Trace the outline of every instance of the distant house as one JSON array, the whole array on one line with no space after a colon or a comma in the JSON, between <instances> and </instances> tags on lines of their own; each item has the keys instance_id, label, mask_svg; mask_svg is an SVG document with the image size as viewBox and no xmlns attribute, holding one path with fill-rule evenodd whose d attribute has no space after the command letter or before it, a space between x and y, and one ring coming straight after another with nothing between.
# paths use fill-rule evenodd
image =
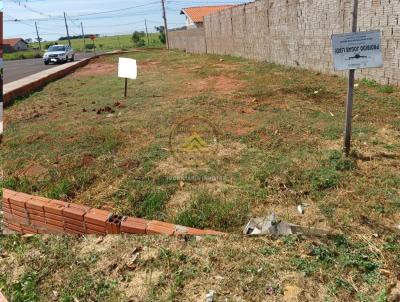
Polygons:
<instances>
[{"instance_id":1,"label":"distant house","mask_svg":"<svg viewBox=\"0 0 400 302\"><path fill-rule=\"evenodd\" d=\"M192 7L184 8L182 9L180 14L185 15L186 17L186 24L187 28L191 28L195 27L198 28L203 27L204 19L204 17L214 12L215 12L229 8L235 6L233 5L221 5L219 6L210 6Z\"/></svg>"},{"instance_id":2,"label":"distant house","mask_svg":"<svg viewBox=\"0 0 400 302\"><path fill-rule=\"evenodd\" d=\"M3 42L3 49L5 53L15 52L16 51L27 50L28 48L28 44L24 39L20 38L15 38L11 39L4 39Z\"/></svg>"}]
</instances>

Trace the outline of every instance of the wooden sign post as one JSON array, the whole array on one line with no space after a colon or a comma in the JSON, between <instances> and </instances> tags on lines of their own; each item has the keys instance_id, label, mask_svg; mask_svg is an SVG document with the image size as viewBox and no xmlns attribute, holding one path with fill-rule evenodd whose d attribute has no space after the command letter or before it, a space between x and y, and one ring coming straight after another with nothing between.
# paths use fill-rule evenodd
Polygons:
<instances>
[{"instance_id":1,"label":"wooden sign post","mask_svg":"<svg viewBox=\"0 0 400 302\"><path fill-rule=\"evenodd\" d=\"M355 73L355 69L351 69L349 72L348 89L348 93L346 105L345 131L344 132L344 151L347 157L350 153L351 143L352 121L353 104L354 94ZM353 11L352 32L357 32L358 12L358 0L354 0Z\"/></svg>"},{"instance_id":2,"label":"wooden sign post","mask_svg":"<svg viewBox=\"0 0 400 302\"><path fill-rule=\"evenodd\" d=\"M137 77L137 65L136 60L127 58L119 58L118 75L118 77L126 79L125 80L125 82L124 97L127 98L128 79L136 79Z\"/></svg>"},{"instance_id":3,"label":"wooden sign post","mask_svg":"<svg viewBox=\"0 0 400 302\"><path fill-rule=\"evenodd\" d=\"M332 43L334 67L336 71L340 71L349 70L348 91L346 105L346 112L344 132L344 153L349 157L351 146L352 118L353 110L355 75L356 69L383 67L383 61L381 49L381 34L380 30L377 30L365 32L357 32L358 6L358 0L354 0L352 23L352 33L336 34L332 35Z\"/></svg>"}]
</instances>

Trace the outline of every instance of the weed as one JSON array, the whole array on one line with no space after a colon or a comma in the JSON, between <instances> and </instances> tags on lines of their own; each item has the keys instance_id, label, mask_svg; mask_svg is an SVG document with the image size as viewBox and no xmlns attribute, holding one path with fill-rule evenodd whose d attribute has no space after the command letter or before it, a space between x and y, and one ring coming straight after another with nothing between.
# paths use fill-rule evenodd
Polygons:
<instances>
[{"instance_id":1,"label":"weed","mask_svg":"<svg viewBox=\"0 0 400 302\"><path fill-rule=\"evenodd\" d=\"M248 205L244 203L240 203L236 201L228 201L219 199L207 191L202 191L194 197L188 207L179 212L176 217L175 223L188 226L202 228L229 229L237 225L243 225L247 217Z\"/></svg>"},{"instance_id":2,"label":"weed","mask_svg":"<svg viewBox=\"0 0 400 302\"><path fill-rule=\"evenodd\" d=\"M378 92L391 94L392 92L393 94L394 90L393 86L387 85L382 85L384 86L379 86L378 91Z\"/></svg>"},{"instance_id":3,"label":"weed","mask_svg":"<svg viewBox=\"0 0 400 302\"><path fill-rule=\"evenodd\" d=\"M338 187L340 179L339 175L336 170L330 167L322 167L311 171L311 184L313 189L318 191L335 188Z\"/></svg>"},{"instance_id":4,"label":"weed","mask_svg":"<svg viewBox=\"0 0 400 302\"><path fill-rule=\"evenodd\" d=\"M314 263L312 261L298 257L298 256L295 257L291 259L291 264L298 270L304 273L308 276L315 272L316 271L316 267Z\"/></svg>"}]
</instances>

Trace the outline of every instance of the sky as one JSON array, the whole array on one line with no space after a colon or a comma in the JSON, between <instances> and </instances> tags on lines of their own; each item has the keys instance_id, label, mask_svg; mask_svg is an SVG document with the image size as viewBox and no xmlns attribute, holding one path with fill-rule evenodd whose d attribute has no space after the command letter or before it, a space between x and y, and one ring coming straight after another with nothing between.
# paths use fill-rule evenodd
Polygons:
<instances>
[{"instance_id":1,"label":"sky","mask_svg":"<svg viewBox=\"0 0 400 302\"><path fill-rule=\"evenodd\" d=\"M161 0L4 0L4 34L5 38L21 37L25 39L29 38L36 39L35 20L37 24L40 36L46 41L56 40L62 36L66 36L66 31L63 14L65 11L71 35L81 35L81 29L80 25L82 21L85 34L115 35L122 34L130 34L136 30L145 31L145 19L147 19L149 32L155 32L155 26L163 25ZM241 0L193 0L165 0L169 28L185 26L185 17L179 13L182 7L229 4L239 4L247 1Z\"/></svg>"}]
</instances>

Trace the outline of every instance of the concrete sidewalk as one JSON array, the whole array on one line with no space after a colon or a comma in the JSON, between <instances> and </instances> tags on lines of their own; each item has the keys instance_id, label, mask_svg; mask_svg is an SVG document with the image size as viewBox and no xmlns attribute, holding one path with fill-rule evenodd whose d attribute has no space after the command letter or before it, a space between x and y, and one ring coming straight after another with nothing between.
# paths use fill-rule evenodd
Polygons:
<instances>
[{"instance_id":1,"label":"concrete sidewalk","mask_svg":"<svg viewBox=\"0 0 400 302\"><path fill-rule=\"evenodd\" d=\"M48 70L43 71L38 73L13 82L4 85L3 90L3 95L4 107L7 107L16 98L25 96L40 88L44 86L48 83L63 77L75 70L79 68L88 64L91 59L99 57L97 56L88 58L78 61L64 64Z\"/></svg>"}]
</instances>

